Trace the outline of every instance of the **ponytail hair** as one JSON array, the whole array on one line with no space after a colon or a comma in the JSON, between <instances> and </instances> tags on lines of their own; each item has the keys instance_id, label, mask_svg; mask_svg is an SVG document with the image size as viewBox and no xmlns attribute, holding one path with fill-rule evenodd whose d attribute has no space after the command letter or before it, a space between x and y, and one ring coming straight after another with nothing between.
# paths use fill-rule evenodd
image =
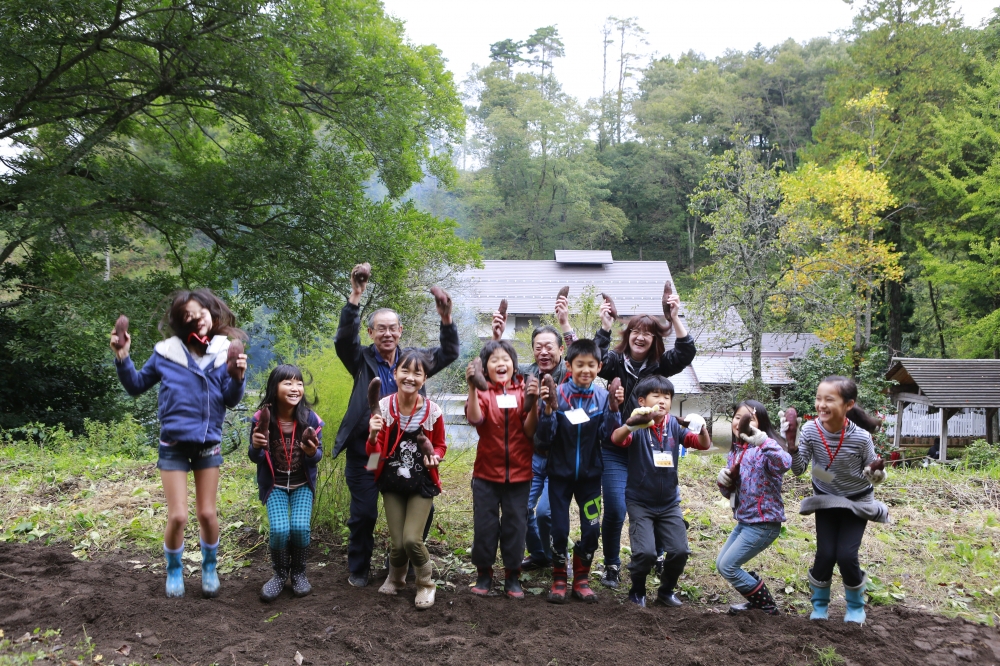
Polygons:
<instances>
[{"instance_id":1,"label":"ponytail hair","mask_svg":"<svg viewBox=\"0 0 1000 666\"><path fill-rule=\"evenodd\" d=\"M830 384L836 387L838 393L845 403L852 400L856 404L848 410L846 417L859 427L871 433L877 432L882 426L881 420L868 414L857 402L858 394L858 389L854 379L837 375L830 375L821 380L820 384Z\"/></svg>"}]
</instances>

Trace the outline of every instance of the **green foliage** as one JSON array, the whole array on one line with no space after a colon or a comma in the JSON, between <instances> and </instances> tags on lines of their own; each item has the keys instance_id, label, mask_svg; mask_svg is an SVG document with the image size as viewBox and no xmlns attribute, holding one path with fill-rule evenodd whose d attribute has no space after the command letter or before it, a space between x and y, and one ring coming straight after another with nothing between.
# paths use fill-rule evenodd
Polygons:
<instances>
[{"instance_id":1,"label":"green foliage","mask_svg":"<svg viewBox=\"0 0 1000 666\"><path fill-rule=\"evenodd\" d=\"M983 439L978 439L966 448L962 462L966 468L975 469L984 469L994 467L1000 464L1000 444L992 444Z\"/></svg>"},{"instance_id":2,"label":"green foliage","mask_svg":"<svg viewBox=\"0 0 1000 666\"><path fill-rule=\"evenodd\" d=\"M344 477L344 456L333 457L336 435L342 418L346 411L353 387L353 379L338 358L332 345L325 345L295 359L309 382L306 393L316 397L315 409L324 421L324 457L319 466L314 513L314 522L338 534L342 534L346 528L346 523L349 513L350 494Z\"/></svg>"},{"instance_id":3,"label":"green foliage","mask_svg":"<svg viewBox=\"0 0 1000 666\"><path fill-rule=\"evenodd\" d=\"M886 412L893 409L886 392L893 383L883 378L888 366L888 359L885 351L879 348L872 349L861 361L856 374L853 369L851 353L845 349L831 346L809 348L804 357L792 360L790 374L794 382L786 391L785 397L800 415L813 413L817 386L824 377L834 375L853 377L858 385L858 403L868 412Z\"/></svg>"},{"instance_id":4,"label":"green foliage","mask_svg":"<svg viewBox=\"0 0 1000 666\"><path fill-rule=\"evenodd\" d=\"M49 4L18 0L0 5L0 38L6 49L0 60L0 139L14 142L0 182L0 321L4 343L0 368L19 379L0 405L6 422L27 411L29 419L80 424L83 416L111 419L122 414L105 361L107 332L118 313L127 312L136 326L138 357L149 353L165 295L181 285L233 290L230 300L243 318L263 304L303 342L327 326L348 288L347 274L354 263L366 259L374 265L373 292L379 303L407 310L419 306L406 296L441 268L477 262L478 245L456 238L454 222L435 218L398 199L426 173L446 184L454 179L449 147L463 134L463 111L439 50L407 42L401 23L388 17L375 0L346 3L324 0L273 3L214 0L196 5L137 0L114 4L72 0ZM374 178L384 184L389 196L379 202L366 196L365 185ZM34 409L21 396L32 396L40 405Z\"/></svg>"}]
</instances>

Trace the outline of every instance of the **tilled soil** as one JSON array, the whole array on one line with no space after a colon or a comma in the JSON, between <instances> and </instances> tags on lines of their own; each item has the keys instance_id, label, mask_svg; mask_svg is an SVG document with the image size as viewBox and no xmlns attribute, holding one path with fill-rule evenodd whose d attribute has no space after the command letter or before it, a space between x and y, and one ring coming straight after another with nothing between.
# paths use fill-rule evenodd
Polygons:
<instances>
[{"instance_id":1,"label":"tilled soil","mask_svg":"<svg viewBox=\"0 0 1000 666\"><path fill-rule=\"evenodd\" d=\"M556 607L537 595L518 602L499 597L474 598L463 584L457 591L439 590L434 608L420 613L414 609L412 581L405 592L394 598L378 594L375 580L366 590L349 587L342 565L309 568L314 594L298 600L287 594L271 605L261 604L256 594L267 576L263 560L256 563L249 576L224 577L221 597L202 600L198 575L187 579L188 596L169 600L163 595L164 573L135 569L126 553L93 562L77 561L66 548L0 543L0 626L9 638L39 628L61 628L69 641L87 631L107 663L199 664L291 666L298 651L306 664L430 663L604 664L823 664L817 651L833 646L847 665L1000 664L1000 634L997 629L898 607L869 609L868 622L862 627L842 623L843 608L834 604L829 622L818 623L796 616L769 617L757 611L734 617L704 606L638 609L605 591L595 606L578 602ZM127 659L115 651L128 644Z\"/></svg>"}]
</instances>

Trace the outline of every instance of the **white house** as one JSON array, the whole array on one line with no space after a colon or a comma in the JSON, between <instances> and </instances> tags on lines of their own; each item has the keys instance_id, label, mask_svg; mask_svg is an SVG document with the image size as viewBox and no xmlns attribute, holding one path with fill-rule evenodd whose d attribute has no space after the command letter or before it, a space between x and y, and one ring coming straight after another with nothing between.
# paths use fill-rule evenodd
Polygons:
<instances>
[{"instance_id":1,"label":"white house","mask_svg":"<svg viewBox=\"0 0 1000 666\"><path fill-rule=\"evenodd\" d=\"M513 332L538 324L542 315L551 315L559 288L569 286L571 299L590 288L613 296L620 317L625 319L638 314L650 314L662 319L661 298L664 282L674 282L666 261L615 261L610 251L556 250L554 260L485 260L483 268L468 270L457 276L458 288L452 294L458 306L472 311L478 316L480 337L485 340L491 336L490 323L492 314L505 297L508 302L508 327L505 337L513 337ZM711 410L706 392L711 386L743 383L751 377L750 349L744 344L727 345L708 333L694 331L698 353L692 365L671 379L675 386L674 413L681 416L695 411L709 417ZM791 382L788 372L789 361L820 342L815 336L807 334L769 334L765 336L762 362L765 382L779 391ZM727 339L745 339L742 319L732 310L726 321ZM681 318L687 318L687 307L681 302ZM674 341L672 337L665 341L669 349Z\"/></svg>"}]
</instances>

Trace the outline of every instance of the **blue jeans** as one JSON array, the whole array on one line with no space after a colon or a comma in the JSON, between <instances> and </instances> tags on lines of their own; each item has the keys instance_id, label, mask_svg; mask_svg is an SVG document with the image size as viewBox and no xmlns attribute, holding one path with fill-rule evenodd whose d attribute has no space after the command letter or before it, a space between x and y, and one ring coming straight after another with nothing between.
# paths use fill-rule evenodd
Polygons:
<instances>
[{"instance_id":1,"label":"blue jeans","mask_svg":"<svg viewBox=\"0 0 1000 666\"><path fill-rule=\"evenodd\" d=\"M605 566L611 565L621 566L620 549L621 536L626 515L625 490L628 471L628 449L613 450L606 447L602 449L603 461L603 470L601 482L604 514L601 529L601 535Z\"/></svg>"},{"instance_id":2,"label":"blue jeans","mask_svg":"<svg viewBox=\"0 0 1000 666\"><path fill-rule=\"evenodd\" d=\"M530 557L536 561L551 561L551 544L550 537L551 519L548 492L547 457L534 454L532 460L532 468L533 476L528 497L526 545Z\"/></svg>"},{"instance_id":3,"label":"blue jeans","mask_svg":"<svg viewBox=\"0 0 1000 666\"><path fill-rule=\"evenodd\" d=\"M742 594L750 594L758 584L758 580L742 569L742 565L749 561L765 550L778 538L781 528L780 522L749 524L738 523L717 556L716 565L717 571Z\"/></svg>"}]
</instances>

